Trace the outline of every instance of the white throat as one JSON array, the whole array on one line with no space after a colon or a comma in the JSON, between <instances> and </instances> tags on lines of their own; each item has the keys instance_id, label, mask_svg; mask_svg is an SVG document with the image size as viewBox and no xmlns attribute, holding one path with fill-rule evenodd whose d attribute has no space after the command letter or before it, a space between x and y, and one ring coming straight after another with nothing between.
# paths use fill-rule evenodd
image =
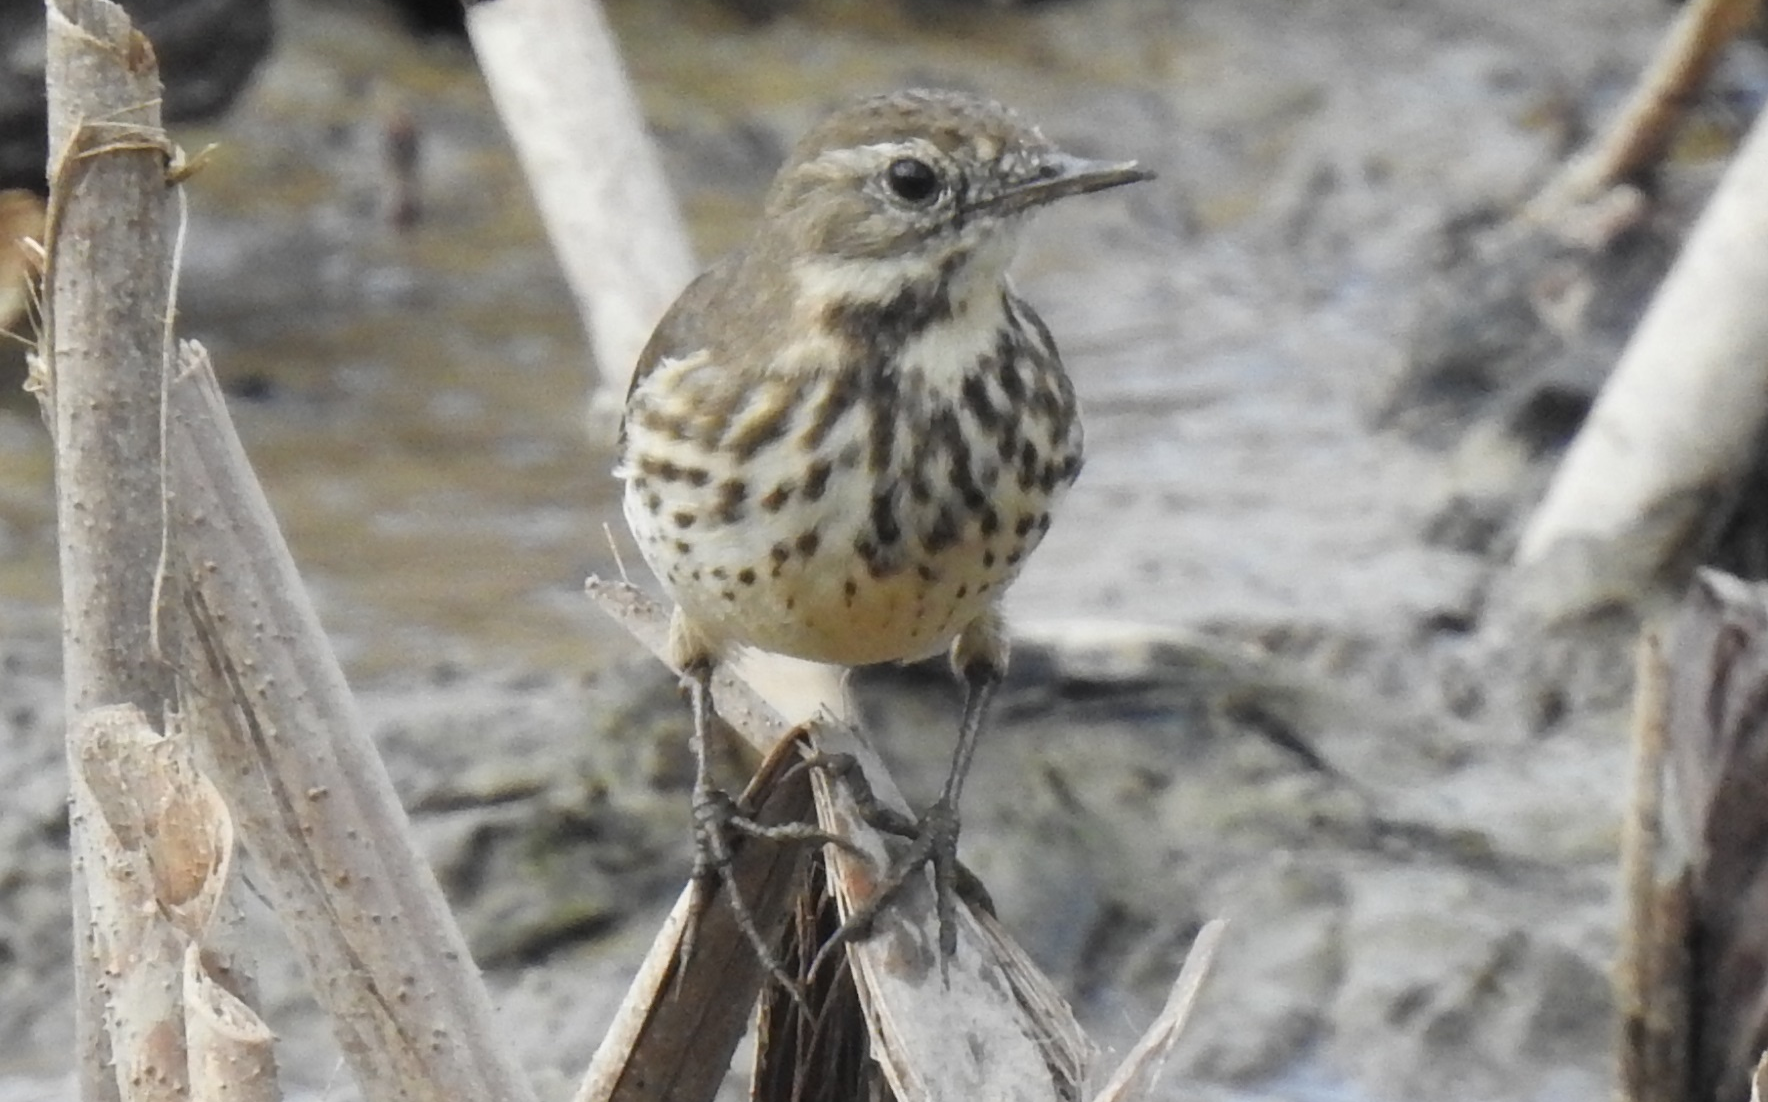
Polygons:
<instances>
[{"instance_id":1,"label":"white throat","mask_svg":"<svg viewBox=\"0 0 1768 1102\"><path fill-rule=\"evenodd\" d=\"M980 357L993 351L1006 316L1003 294L1011 289L1006 272L1018 245L1016 228L993 226L956 245L967 255L946 286L950 302L950 318L912 337L901 351L904 370L920 370L932 383L954 380ZM883 304L893 299L908 283L928 277L929 261L925 255L864 260L851 259L805 258L793 262L792 273L797 285L798 302L818 311L833 302Z\"/></svg>"}]
</instances>

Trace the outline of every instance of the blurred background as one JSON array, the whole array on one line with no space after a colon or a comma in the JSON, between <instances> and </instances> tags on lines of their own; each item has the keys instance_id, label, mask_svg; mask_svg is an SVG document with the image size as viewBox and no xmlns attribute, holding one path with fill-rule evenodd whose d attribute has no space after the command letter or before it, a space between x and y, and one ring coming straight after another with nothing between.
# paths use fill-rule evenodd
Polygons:
<instances>
[{"instance_id":1,"label":"blurred background","mask_svg":"<svg viewBox=\"0 0 1768 1102\"><path fill-rule=\"evenodd\" d=\"M788 146L823 110L851 94L920 84L973 89L1010 103L1075 152L1147 163L1158 181L1050 210L1033 227L1015 272L1061 344L1088 418L1089 464L1007 606L1024 645L966 799L965 856L995 891L1004 916L1105 1042L1126 1043L1148 1022L1200 922L1224 914L1236 923L1169 1083L1175 1098L1284 1099L1604 1099L1611 1088L1614 882L1631 619L1609 618L1551 638L1517 639L1486 614L1519 525L1768 85L1768 57L1755 40L1734 43L1680 133L1644 214L1589 248L1499 249L1523 204L1618 105L1674 13L1656 0L1043 0L610 0L605 7L703 259L741 241ZM180 332L209 346L254 464L526 1061L550 1098L566 1092L688 867L686 711L667 675L584 600L583 578L643 569L618 514L611 427L585 415L594 371L576 314L451 4L139 1L129 7L161 51L177 142L214 151L192 180ZM13 795L0 803L0 1100L70 1098L65 823L51 453L15 341L0 338L0 771ZM0 188L0 225L30 233L42 180L41 5L0 0ZM945 771L957 699L938 670L883 670L859 678L862 702L911 792L924 799ZM291 966L267 949L264 988L294 1096L355 1097ZM0 312L18 282L0 255Z\"/></svg>"}]
</instances>

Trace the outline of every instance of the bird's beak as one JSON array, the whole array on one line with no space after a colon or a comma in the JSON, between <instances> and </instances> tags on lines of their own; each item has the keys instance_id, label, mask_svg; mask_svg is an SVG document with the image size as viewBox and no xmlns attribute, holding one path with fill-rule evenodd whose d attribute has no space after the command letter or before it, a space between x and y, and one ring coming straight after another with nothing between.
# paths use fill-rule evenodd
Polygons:
<instances>
[{"instance_id":1,"label":"bird's beak","mask_svg":"<svg viewBox=\"0 0 1768 1102\"><path fill-rule=\"evenodd\" d=\"M1153 179L1155 174L1133 162L1109 162L1088 160L1057 152L1043 156L1041 170L1037 176L1009 187L986 205L991 212L1003 215L1017 213L1067 197L1099 191L1131 183Z\"/></svg>"}]
</instances>

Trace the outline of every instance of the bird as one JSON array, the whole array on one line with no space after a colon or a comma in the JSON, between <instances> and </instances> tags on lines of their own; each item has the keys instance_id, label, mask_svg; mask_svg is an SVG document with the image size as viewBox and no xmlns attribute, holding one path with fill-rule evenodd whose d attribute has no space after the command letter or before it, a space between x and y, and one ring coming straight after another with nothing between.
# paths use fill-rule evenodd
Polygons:
<instances>
[{"instance_id":1,"label":"bird","mask_svg":"<svg viewBox=\"0 0 1768 1102\"><path fill-rule=\"evenodd\" d=\"M951 765L940 794L918 819L887 825L913 839L885 879L882 899L930 863L934 872L942 965L956 952L954 888L961 788L1010 653L1000 601L1050 527L1055 510L1083 464L1083 432L1075 392L1048 327L1012 286L1007 271L1029 215L1055 201L1153 178L1138 163L1088 160L1064 151L1005 105L961 91L914 89L859 98L835 109L797 141L769 188L752 236L690 283L662 318L636 364L621 421L615 475L624 482L623 513L646 562L674 602L667 657L682 674L693 712L695 885L708 890L729 863L729 831L771 834L744 818L709 776L710 681L715 667L746 647L849 668L946 655L966 692ZM737 921L777 976L784 976L733 891ZM806 827L795 836L832 840Z\"/></svg>"}]
</instances>

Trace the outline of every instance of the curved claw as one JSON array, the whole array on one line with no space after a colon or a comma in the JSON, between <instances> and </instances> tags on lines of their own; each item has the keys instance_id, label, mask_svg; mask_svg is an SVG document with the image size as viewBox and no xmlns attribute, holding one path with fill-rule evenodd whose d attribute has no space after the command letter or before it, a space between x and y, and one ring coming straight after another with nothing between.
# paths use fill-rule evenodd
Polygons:
<instances>
[{"instance_id":1,"label":"curved claw","mask_svg":"<svg viewBox=\"0 0 1768 1102\"><path fill-rule=\"evenodd\" d=\"M720 880L724 881L731 917L753 949L760 964L790 995L802 1010L808 1006L803 988L786 970L773 946L763 937L753 912L728 876L732 863L730 832L737 831L763 837L788 837L793 829L762 825L742 814L735 799L712 784L707 751L708 732L712 717L710 686L711 662L707 660L684 663L684 681L688 687L693 714L692 743L696 764L692 806L695 844L691 897L679 949L676 991L692 957L700 924Z\"/></svg>"},{"instance_id":2,"label":"curved claw","mask_svg":"<svg viewBox=\"0 0 1768 1102\"><path fill-rule=\"evenodd\" d=\"M808 1008L803 986L786 970L776 950L762 935L754 913L727 874L732 866L731 832L774 838L780 828L756 823L739 812L735 801L724 791L709 787L695 792L693 811L695 840L695 854L691 877L693 893L680 943L678 981L692 958L700 923L721 881L727 890L727 904L736 925L750 944L760 963L801 1009Z\"/></svg>"},{"instance_id":3,"label":"curved claw","mask_svg":"<svg viewBox=\"0 0 1768 1102\"><path fill-rule=\"evenodd\" d=\"M957 949L957 925L956 902L961 878L975 879L957 862L958 814L954 804L943 797L930 806L913 828L909 847L895 862L865 904L850 915L819 949L806 976L813 980L826 960L831 959L847 945L869 938L878 915L900 896L915 875L931 863L933 871L941 977L949 985L949 963ZM877 826L894 834L898 822ZM900 813L890 813L900 820Z\"/></svg>"}]
</instances>

